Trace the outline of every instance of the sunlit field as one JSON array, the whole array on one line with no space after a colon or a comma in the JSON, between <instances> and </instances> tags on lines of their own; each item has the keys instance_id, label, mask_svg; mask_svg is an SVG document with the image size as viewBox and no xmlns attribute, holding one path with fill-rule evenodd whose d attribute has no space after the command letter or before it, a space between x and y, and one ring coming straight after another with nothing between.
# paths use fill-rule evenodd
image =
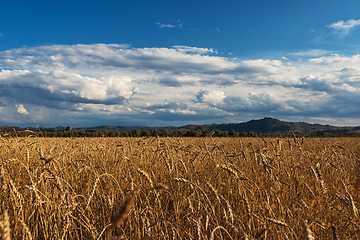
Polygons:
<instances>
[{"instance_id":1,"label":"sunlit field","mask_svg":"<svg viewBox=\"0 0 360 240\"><path fill-rule=\"evenodd\" d=\"M360 222L359 218L360 196L360 138L329 138L325 139L283 138L76 138L4 138L0 139L1 234L3 239L360 239Z\"/></svg>"}]
</instances>

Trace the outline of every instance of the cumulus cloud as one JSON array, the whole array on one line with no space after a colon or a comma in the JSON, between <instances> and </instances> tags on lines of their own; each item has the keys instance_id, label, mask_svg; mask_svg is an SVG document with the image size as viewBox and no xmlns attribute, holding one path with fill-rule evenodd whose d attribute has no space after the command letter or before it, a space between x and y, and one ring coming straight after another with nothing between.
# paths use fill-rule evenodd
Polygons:
<instances>
[{"instance_id":1,"label":"cumulus cloud","mask_svg":"<svg viewBox=\"0 0 360 240\"><path fill-rule=\"evenodd\" d=\"M360 19L349 19L351 20L343 21L343 20L333 23L327 26L330 28L334 29L336 32L337 33L342 35L343 36L347 35L351 29L352 29L360 25Z\"/></svg>"},{"instance_id":2,"label":"cumulus cloud","mask_svg":"<svg viewBox=\"0 0 360 240\"><path fill-rule=\"evenodd\" d=\"M30 114L29 113L25 108L23 104L18 104L20 105L16 105L17 111L18 113L28 115L26 114Z\"/></svg>"},{"instance_id":3,"label":"cumulus cloud","mask_svg":"<svg viewBox=\"0 0 360 240\"><path fill-rule=\"evenodd\" d=\"M210 104L215 105L222 103L225 97L225 95L223 91L219 90L211 90L205 89L207 90L202 90L198 92L197 96L197 100L200 102L206 103Z\"/></svg>"},{"instance_id":4,"label":"cumulus cloud","mask_svg":"<svg viewBox=\"0 0 360 240\"><path fill-rule=\"evenodd\" d=\"M275 111L281 112L282 104L273 97L266 93L257 94L249 93L248 95L243 97L233 96L226 97L224 100L224 104L221 105L220 108L228 112L260 112L269 113Z\"/></svg>"},{"instance_id":5,"label":"cumulus cloud","mask_svg":"<svg viewBox=\"0 0 360 240\"><path fill-rule=\"evenodd\" d=\"M343 56L320 50L312 50L286 55L292 58L242 60L222 57L214 49L183 46L176 46L169 48L132 48L126 45L108 44L100 44L78 45L58 45L13 49L0 52L0 125L12 123L17 119L21 125L28 119L36 120L38 124L52 126L61 124L88 125L112 124L117 125L157 125L224 122L236 122L270 115L279 118L320 119L327 119L332 116L354 122L354 118L360 117L360 55Z\"/></svg>"}]
</instances>

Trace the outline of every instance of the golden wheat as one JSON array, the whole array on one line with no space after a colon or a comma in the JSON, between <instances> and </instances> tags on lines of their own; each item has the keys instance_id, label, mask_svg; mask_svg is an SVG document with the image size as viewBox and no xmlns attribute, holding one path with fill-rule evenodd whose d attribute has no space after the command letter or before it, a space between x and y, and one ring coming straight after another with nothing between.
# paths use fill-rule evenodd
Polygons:
<instances>
[{"instance_id":1,"label":"golden wheat","mask_svg":"<svg viewBox=\"0 0 360 240\"><path fill-rule=\"evenodd\" d=\"M360 138L302 139L292 135L292 139L276 138L164 138L36 138L13 138L9 137L0 138L0 205L2 239L205 239L316 239L360 239L359 231L360 227L359 211L360 203Z\"/></svg>"}]
</instances>

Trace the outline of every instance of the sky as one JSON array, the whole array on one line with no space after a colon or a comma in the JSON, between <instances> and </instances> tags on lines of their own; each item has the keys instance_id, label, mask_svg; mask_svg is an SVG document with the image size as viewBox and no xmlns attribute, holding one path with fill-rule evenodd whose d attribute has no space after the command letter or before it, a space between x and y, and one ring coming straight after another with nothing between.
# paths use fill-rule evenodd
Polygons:
<instances>
[{"instance_id":1,"label":"sky","mask_svg":"<svg viewBox=\"0 0 360 240\"><path fill-rule=\"evenodd\" d=\"M2 1L0 19L0 125L6 125L27 127L84 126L114 125L121 126L179 126L190 124L234 123L269 117L290 121L301 121L342 126L360 126L360 0L304 0L300 1L286 0L191 0L146 0L118 1L104 0L20 1Z\"/></svg>"}]
</instances>

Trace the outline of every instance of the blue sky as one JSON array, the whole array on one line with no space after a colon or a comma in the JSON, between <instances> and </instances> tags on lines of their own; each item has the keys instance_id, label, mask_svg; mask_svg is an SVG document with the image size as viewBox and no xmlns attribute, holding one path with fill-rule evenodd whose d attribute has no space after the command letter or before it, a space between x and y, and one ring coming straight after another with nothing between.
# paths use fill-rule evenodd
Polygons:
<instances>
[{"instance_id":1,"label":"blue sky","mask_svg":"<svg viewBox=\"0 0 360 240\"><path fill-rule=\"evenodd\" d=\"M336 0L320 1L269 1L265 0L237 1L186 0L180 1L89 1L8 1L2 4L2 12L0 16L0 125L41 126L69 125L74 126L118 125L143 125L154 126L238 122L269 116L285 120L315 122L339 125L360 125L360 28L359 1L340 1Z\"/></svg>"}]
</instances>

